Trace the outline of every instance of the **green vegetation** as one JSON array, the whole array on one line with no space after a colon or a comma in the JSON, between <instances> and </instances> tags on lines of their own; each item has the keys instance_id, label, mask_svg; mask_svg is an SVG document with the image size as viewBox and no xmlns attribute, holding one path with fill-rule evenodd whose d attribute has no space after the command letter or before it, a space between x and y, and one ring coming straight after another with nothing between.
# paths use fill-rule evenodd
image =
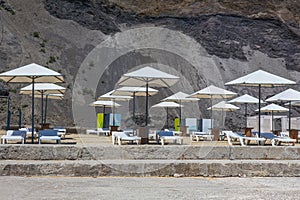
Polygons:
<instances>
[{"instance_id":1,"label":"green vegetation","mask_svg":"<svg viewBox=\"0 0 300 200\"><path fill-rule=\"evenodd\" d=\"M5 0L0 0L0 10L2 10L2 9L8 12L12 15L15 15L16 13L16 12L11 5L4 1Z\"/></svg>"},{"instance_id":2,"label":"green vegetation","mask_svg":"<svg viewBox=\"0 0 300 200\"><path fill-rule=\"evenodd\" d=\"M33 37L38 38L40 37L40 33L38 32L33 32L32 35Z\"/></svg>"},{"instance_id":3,"label":"green vegetation","mask_svg":"<svg viewBox=\"0 0 300 200\"><path fill-rule=\"evenodd\" d=\"M92 89L86 88L84 88L83 91L82 91L84 95L91 95L93 97L94 94Z\"/></svg>"},{"instance_id":4,"label":"green vegetation","mask_svg":"<svg viewBox=\"0 0 300 200\"><path fill-rule=\"evenodd\" d=\"M15 89L10 89L12 90L8 91L16 94L17 92L17 90Z\"/></svg>"}]
</instances>

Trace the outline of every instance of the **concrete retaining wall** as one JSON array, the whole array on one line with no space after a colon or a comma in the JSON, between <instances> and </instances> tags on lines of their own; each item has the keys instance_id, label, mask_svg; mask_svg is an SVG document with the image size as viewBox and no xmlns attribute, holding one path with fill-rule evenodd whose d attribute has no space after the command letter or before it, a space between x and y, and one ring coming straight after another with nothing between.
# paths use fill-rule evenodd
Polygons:
<instances>
[{"instance_id":1,"label":"concrete retaining wall","mask_svg":"<svg viewBox=\"0 0 300 200\"><path fill-rule=\"evenodd\" d=\"M9 145L0 145L0 160L115 160L147 160L159 159L166 160L208 160L212 159L239 160L247 159L274 160L300 160L300 147L286 146L280 146L276 147L268 146L249 146L245 147L237 146L230 147L230 146L225 147L215 146L187 146L183 145L165 146L148 145L138 146L86 146L76 145L72 146L64 145Z\"/></svg>"},{"instance_id":2,"label":"concrete retaining wall","mask_svg":"<svg viewBox=\"0 0 300 200\"><path fill-rule=\"evenodd\" d=\"M0 163L0 175L11 176L88 176L90 177L105 176L176 176L193 177L197 176L228 177L252 177L256 176L263 177L285 177L289 176L298 177L300 176L300 165L299 161L280 161L262 160L258 161L250 160L237 161L223 160L197 160L182 160L178 161L164 160L154 160L150 161L146 160L116 161L118 160L101 162L89 160L91 161L26 161L4 161Z\"/></svg>"}]
</instances>

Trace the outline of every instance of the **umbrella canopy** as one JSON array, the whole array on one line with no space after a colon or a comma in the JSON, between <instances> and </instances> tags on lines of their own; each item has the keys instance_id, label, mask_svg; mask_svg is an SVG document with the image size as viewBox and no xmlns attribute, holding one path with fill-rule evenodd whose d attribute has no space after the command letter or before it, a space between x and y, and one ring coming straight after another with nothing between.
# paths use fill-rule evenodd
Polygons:
<instances>
[{"instance_id":1,"label":"umbrella canopy","mask_svg":"<svg viewBox=\"0 0 300 200\"><path fill-rule=\"evenodd\" d=\"M259 99L254 97L247 94L240 96L229 101L228 101L229 103L244 104L244 103L251 104L258 104ZM262 104L263 102L264 104L264 101L260 100Z\"/></svg>"},{"instance_id":2,"label":"umbrella canopy","mask_svg":"<svg viewBox=\"0 0 300 200\"><path fill-rule=\"evenodd\" d=\"M116 91L114 90L111 91L98 97L97 100L104 100L108 101L106 100L117 101L127 101L133 98L129 96L122 96L114 95L112 94Z\"/></svg>"},{"instance_id":3,"label":"umbrella canopy","mask_svg":"<svg viewBox=\"0 0 300 200\"><path fill-rule=\"evenodd\" d=\"M1 79L6 82L11 83L22 83L31 82L32 84L32 144L34 141L34 84L37 82L47 82L49 83L64 82L64 76L61 74L52 70L37 64L33 63L32 63L19 68L8 71L0 74L0 79Z\"/></svg>"},{"instance_id":4,"label":"umbrella canopy","mask_svg":"<svg viewBox=\"0 0 300 200\"><path fill-rule=\"evenodd\" d=\"M145 67L129 73L127 73L123 75L118 83L119 85L130 86L145 86L146 88L146 130L148 136L148 130L148 100L148 90L149 86L156 87L169 87L175 84L179 79L179 77L169 74L153 68L151 67Z\"/></svg>"},{"instance_id":5,"label":"umbrella canopy","mask_svg":"<svg viewBox=\"0 0 300 200\"><path fill-rule=\"evenodd\" d=\"M183 102L194 102L200 100L197 98L187 98L191 95L189 95L183 92L178 92L174 94L162 100L162 101L175 102L179 103L181 106ZM179 117L181 122L181 116L182 110L181 112L182 105L180 108L180 112Z\"/></svg>"},{"instance_id":6,"label":"umbrella canopy","mask_svg":"<svg viewBox=\"0 0 300 200\"><path fill-rule=\"evenodd\" d=\"M132 96L133 98L133 117L135 120L135 102L136 96L146 96L146 92L147 88L145 87L130 87L126 86L115 90L112 94L115 95L119 95ZM148 87L148 95L150 96L154 95L158 93L158 90Z\"/></svg>"},{"instance_id":7,"label":"umbrella canopy","mask_svg":"<svg viewBox=\"0 0 300 200\"><path fill-rule=\"evenodd\" d=\"M262 70L258 70L254 72L247 75L234 80L226 83L225 85L233 85L250 86L254 86L258 87L258 94L260 100L261 98L261 87L270 87L284 85L296 84L296 82L286 79L281 77ZM259 131L258 136L260 137L261 128L260 125L260 121L261 115L260 111L261 107L261 103L260 101L258 102L259 106Z\"/></svg>"},{"instance_id":8,"label":"umbrella canopy","mask_svg":"<svg viewBox=\"0 0 300 200\"><path fill-rule=\"evenodd\" d=\"M162 102L157 104L156 104L151 107L155 108L160 107L160 108L162 107L167 109L167 128L169 128L168 117L168 108L172 108L183 107L183 106L177 103L173 102Z\"/></svg>"},{"instance_id":9,"label":"umbrella canopy","mask_svg":"<svg viewBox=\"0 0 300 200\"><path fill-rule=\"evenodd\" d=\"M290 110L288 109L283 107L275 104L273 103L271 104L261 108L261 111L264 112L286 112ZM255 110L258 111L258 110L259 109Z\"/></svg>"},{"instance_id":10,"label":"umbrella canopy","mask_svg":"<svg viewBox=\"0 0 300 200\"><path fill-rule=\"evenodd\" d=\"M146 86L146 85L154 87L168 87L174 85L179 79L179 77L169 74L153 68L151 67L145 67L129 73L127 73L123 75L118 83L119 85L130 86Z\"/></svg>"},{"instance_id":11,"label":"umbrella canopy","mask_svg":"<svg viewBox=\"0 0 300 200\"><path fill-rule=\"evenodd\" d=\"M234 111L240 109L240 108L224 101L222 101L216 104L211 107L208 108L208 110L224 111Z\"/></svg>"},{"instance_id":12,"label":"umbrella canopy","mask_svg":"<svg viewBox=\"0 0 300 200\"><path fill-rule=\"evenodd\" d=\"M122 96L114 95L112 94L116 91L114 90L111 91L105 94L100 96L97 100L102 100L106 101L109 100L113 101L113 126L115 126L115 106L116 108L115 104L115 101L128 101L133 98L129 96Z\"/></svg>"},{"instance_id":13,"label":"umbrella canopy","mask_svg":"<svg viewBox=\"0 0 300 200\"><path fill-rule=\"evenodd\" d=\"M99 100L94 102L88 105L91 106L96 107L100 106L111 107L115 106L117 107L121 106L120 104L116 103L115 103L112 101L101 101Z\"/></svg>"},{"instance_id":14,"label":"umbrella canopy","mask_svg":"<svg viewBox=\"0 0 300 200\"><path fill-rule=\"evenodd\" d=\"M217 87L213 85L211 85L207 87L192 94L188 97L197 98L207 98L211 100L211 107L212 105L212 99L216 99L231 98L237 95L236 93L226 90L222 88ZM211 120L211 124L211 128L213 128L213 121ZM214 118L212 116L212 110L211 108L211 119Z\"/></svg>"},{"instance_id":15,"label":"umbrella canopy","mask_svg":"<svg viewBox=\"0 0 300 200\"><path fill-rule=\"evenodd\" d=\"M232 112L236 110L240 109L240 108L224 101L222 101L216 104L211 107L208 108L208 110L212 110L221 111L222 113L222 131L224 126L223 117L223 112L225 111Z\"/></svg>"},{"instance_id":16,"label":"umbrella canopy","mask_svg":"<svg viewBox=\"0 0 300 200\"><path fill-rule=\"evenodd\" d=\"M272 115L272 133L274 129L273 126L274 128L273 117L273 113L276 112L287 112L290 110L288 109L283 107L272 103L272 104L266 106L262 108L261 109L262 112L270 112ZM258 111L258 110L259 109L255 110Z\"/></svg>"},{"instance_id":17,"label":"umbrella canopy","mask_svg":"<svg viewBox=\"0 0 300 200\"><path fill-rule=\"evenodd\" d=\"M271 97L265 100L268 102L288 102L289 106L289 131L291 128L291 109L292 101L300 101L300 92L293 89L288 89Z\"/></svg>"},{"instance_id":18,"label":"umbrella canopy","mask_svg":"<svg viewBox=\"0 0 300 200\"><path fill-rule=\"evenodd\" d=\"M53 83L38 83L34 84L34 90L33 88L33 84L31 84L25 87L21 88L20 93L21 94L32 94L33 89L35 94L40 94L41 96L41 110L42 122L40 123L44 124L44 105L43 107L44 99L44 94L48 93L51 94L62 94L65 92L66 88L63 87L55 84Z\"/></svg>"},{"instance_id":19,"label":"umbrella canopy","mask_svg":"<svg viewBox=\"0 0 300 200\"><path fill-rule=\"evenodd\" d=\"M247 126L247 108L248 104L258 104L259 99L256 98L247 94L243 95L239 97L233 99L227 102L231 103L240 104L244 104L245 106L245 129ZM261 100L260 99L261 103L265 103Z\"/></svg>"},{"instance_id":20,"label":"umbrella canopy","mask_svg":"<svg viewBox=\"0 0 300 200\"><path fill-rule=\"evenodd\" d=\"M34 82L54 83L63 82L64 82L64 76L61 74L52 70L37 64L33 63L5 72L1 74L0 75L0 79L4 80L5 82L12 83L24 83L31 82L34 78Z\"/></svg>"},{"instance_id":21,"label":"umbrella canopy","mask_svg":"<svg viewBox=\"0 0 300 200\"><path fill-rule=\"evenodd\" d=\"M112 95L125 96L146 96L146 87L132 87L126 86L116 89L112 94ZM154 95L158 93L158 90L154 89L149 87L148 90L148 95L150 96Z\"/></svg>"},{"instance_id":22,"label":"umbrella canopy","mask_svg":"<svg viewBox=\"0 0 300 200\"><path fill-rule=\"evenodd\" d=\"M89 105L89 106L98 107L103 107L103 112L105 115L105 108L108 107L115 107L113 106L118 107L122 106L121 105L117 103L116 103L113 101L103 101L99 100L94 102L90 104Z\"/></svg>"},{"instance_id":23,"label":"umbrella canopy","mask_svg":"<svg viewBox=\"0 0 300 200\"><path fill-rule=\"evenodd\" d=\"M173 102L163 102L156 104L151 107L155 107L153 108L157 107L161 107L170 108L183 107L183 106L177 103Z\"/></svg>"},{"instance_id":24,"label":"umbrella canopy","mask_svg":"<svg viewBox=\"0 0 300 200\"><path fill-rule=\"evenodd\" d=\"M63 94L65 92L66 88L63 87L55 84L53 83L36 83L34 86L35 95L36 94L47 94L45 93L52 94ZM32 84L29 85L25 87L21 88L20 93L21 94L32 94Z\"/></svg>"},{"instance_id":25,"label":"umbrella canopy","mask_svg":"<svg viewBox=\"0 0 300 200\"><path fill-rule=\"evenodd\" d=\"M213 85L211 85L207 87L192 94L188 97L197 98L213 98L218 99L231 98L237 95L236 93L226 90L222 88L217 87Z\"/></svg>"}]
</instances>

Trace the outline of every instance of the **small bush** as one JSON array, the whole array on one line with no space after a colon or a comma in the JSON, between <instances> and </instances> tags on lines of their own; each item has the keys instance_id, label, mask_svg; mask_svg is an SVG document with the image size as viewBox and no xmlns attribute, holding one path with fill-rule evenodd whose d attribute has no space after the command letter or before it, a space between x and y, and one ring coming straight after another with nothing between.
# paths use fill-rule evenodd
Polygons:
<instances>
[{"instance_id":1,"label":"small bush","mask_svg":"<svg viewBox=\"0 0 300 200\"><path fill-rule=\"evenodd\" d=\"M38 38L40 37L40 33L38 32L34 32L33 31L32 36Z\"/></svg>"}]
</instances>

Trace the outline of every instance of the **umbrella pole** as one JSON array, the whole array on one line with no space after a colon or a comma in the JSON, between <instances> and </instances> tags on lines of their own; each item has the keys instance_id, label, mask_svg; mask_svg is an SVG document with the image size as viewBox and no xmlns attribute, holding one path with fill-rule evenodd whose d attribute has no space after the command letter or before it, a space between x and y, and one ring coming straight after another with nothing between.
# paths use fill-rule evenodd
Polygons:
<instances>
[{"instance_id":1,"label":"umbrella pole","mask_svg":"<svg viewBox=\"0 0 300 200\"><path fill-rule=\"evenodd\" d=\"M41 94L41 124L43 128L44 122L43 124L44 120L43 117L44 119L44 104L43 106L44 99L44 91L42 91Z\"/></svg>"},{"instance_id":2,"label":"umbrella pole","mask_svg":"<svg viewBox=\"0 0 300 200\"><path fill-rule=\"evenodd\" d=\"M261 84L259 84L259 104L258 102L259 106L259 114L258 129L258 137L260 137L261 129L261 120L260 122L261 118L261 101L260 103L261 95Z\"/></svg>"},{"instance_id":3,"label":"umbrella pole","mask_svg":"<svg viewBox=\"0 0 300 200\"><path fill-rule=\"evenodd\" d=\"M115 99L113 99L113 126L115 126Z\"/></svg>"},{"instance_id":4,"label":"umbrella pole","mask_svg":"<svg viewBox=\"0 0 300 200\"><path fill-rule=\"evenodd\" d=\"M136 120L135 117L135 92L133 92L133 116L134 124Z\"/></svg>"},{"instance_id":5,"label":"umbrella pole","mask_svg":"<svg viewBox=\"0 0 300 200\"><path fill-rule=\"evenodd\" d=\"M32 77L32 145L34 142L34 89L35 77Z\"/></svg>"},{"instance_id":6,"label":"umbrella pole","mask_svg":"<svg viewBox=\"0 0 300 200\"><path fill-rule=\"evenodd\" d=\"M103 113L105 116L105 104L103 107Z\"/></svg>"},{"instance_id":7,"label":"umbrella pole","mask_svg":"<svg viewBox=\"0 0 300 200\"><path fill-rule=\"evenodd\" d=\"M10 98L8 95L7 100L7 123L6 130L9 130L10 128L10 120L11 116L10 105Z\"/></svg>"},{"instance_id":8,"label":"umbrella pole","mask_svg":"<svg viewBox=\"0 0 300 200\"><path fill-rule=\"evenodd\" d=\"M213 120L212 117L213 119L212 115L213 117L213 113L212 104L213 104L212 101L212 94L211 97L211 130L213 127Z\"/></svg>"},{"instance_id":9,"label":"umbrella pole","mask_svg":"<svg viewBox=\"0 0 300 200\"><path fill-rule=\"evenodd\" d=\"M46 124L47 108L48 108L48 95L47 93L45 100L45 107L44 120L44 124Z\"/></svg>"},{"instance_id":10,"label":"umbrella pole","mask_svg":"<svg viewBox=\"0 0 300 200\"><path fill-rule=\"evenodd\" d=\"M247 103L245 103L245 128L247 128Z\"/></svg>"},{"instance_id":11,"label":"umbrella pole","mask_svg":"<svg viewBox=\"0 0 300 200\"><path fill-rule=\"evenodd\" d=\"M272 132L274 132L274 122L273 119L274 121L273 115L273 111L271 112L272 118Z\"/></svg>"},{"instance_id":12,"label":"umbrella pole","mask_svg":"<svg viewBox=\"0 0 300 200\"><path fill-rule=\"evenodd\" d=\"M168 112L168 107L166 107L167 113L167 129L169 129L169 122L168 117L169 119Z\"/></svg>"},{"instance_id":13,"label":"umbrella pole","mask_svg":"<svg viewBox=\"0 0 300 200\"><path fill-rule=\"evenodd\" d=\"M224 125L224 118L223 120L224 114L223 116L224 112L223 114L224 110L222 108L222 119L221 117L222 121L222 127L221 131L223 131Z\"/></svg>"},{"instance_id":14,"label":"umbrella pole","mask_svg":"<svg viewBox=\"0 0 300 200\"><path fill-rule=\"evenodd\" d=\"M182 112L181 99L179 102L180 108L179 112L180 110L179 114L179 118L180 122L179 120L179 126L181 126L181 118Z\"/></svg>"},{"instance_id":15,"label":"umbrella pole","mask_svg":"<svg viewBox=\"0 0 300 200\"><path fill-rule=\"evenodd\" d=\"M289 132L291 129L291 101L289 101Z\"/></svg>"},{"instance_id":16,"label":"umbrella pole","mask_svg":"<svg viewBox=\"0 0 300 200\"><path fill-rule=\"evenodd\" d=\"M148 81L147 79L146 86L146 128L147 142L148 144L148 135L149 137L148 130Z\"/></svg>"}]
</instances>

